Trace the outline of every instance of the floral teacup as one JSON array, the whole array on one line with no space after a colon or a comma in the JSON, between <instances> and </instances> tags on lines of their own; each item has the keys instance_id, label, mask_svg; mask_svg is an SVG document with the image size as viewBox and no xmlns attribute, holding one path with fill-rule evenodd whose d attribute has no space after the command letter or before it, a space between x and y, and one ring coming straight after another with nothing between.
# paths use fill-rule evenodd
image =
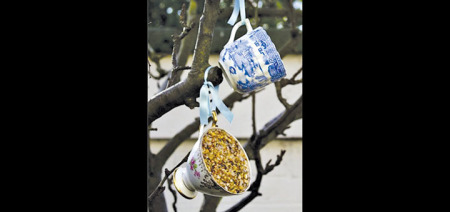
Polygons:
<instances>
[{"instance_id":1,"label":"floral teacup","mask_svg":"<svg viewBox=\"0 0 450 212\"><path fill-rule=\"evenodd\" d=\"M248 157L240 144L236 138L221 128L215 127L210 128L203 133L203 127L201 127L199 138L193 147L186 163L176 169L173 175L173 181L176 189L184 198L191 199L195 198L198 192L214 196L229 196L242 194L244 192L250 187L250 183L239 192L240 193L233 193L221 186L219 184L208 170L206 166L202 150L203 137L208 131L218 129L226 133L236 141L238 148L242 150L245 156L243 159L248 165L250 167ZM251 176L250 168L248 170L248 175ZM247 179L250 182L250 177Z\"/></svg>"}]
</instances>

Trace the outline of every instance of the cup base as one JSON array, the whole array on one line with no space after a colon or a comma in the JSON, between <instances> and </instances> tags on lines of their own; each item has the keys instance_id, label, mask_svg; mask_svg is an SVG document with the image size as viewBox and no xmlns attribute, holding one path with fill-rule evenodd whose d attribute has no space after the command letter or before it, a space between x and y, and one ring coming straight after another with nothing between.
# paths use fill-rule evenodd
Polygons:
<instances>
[{"instance_id":1,"label":"cup base","mask_svg":"<svg viewBox=\"0 0 450 212\"><path fill-rule=\"evenodd\" d=\"M174 171L173 176L173 182L176 189L183 197L187 199L191 199L195 198L198 192L194 190L194 191L191 190L184 184L182 176L182 171L178 168Z\"/></svg>"}]
</instances>

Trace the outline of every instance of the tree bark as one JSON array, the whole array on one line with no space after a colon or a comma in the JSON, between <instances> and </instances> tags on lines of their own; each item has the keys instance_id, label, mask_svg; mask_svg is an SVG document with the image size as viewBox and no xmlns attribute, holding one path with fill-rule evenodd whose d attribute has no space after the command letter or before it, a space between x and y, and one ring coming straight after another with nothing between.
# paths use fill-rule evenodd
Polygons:
<instances>
[{"instance_id":1,"label":"tree bark","mask_svg":"<svg viewBox=\"0 0 450 212\"><path fill-rule=\"evenodd\" d=\"M179 66L185 66L188 58L195 46L195 42L197 37L197 33L190 33L182 40L180 50L178 54L177 55L177 59ZM196 0L191 0L190 3L188 10L188 17L187 24L189 25L193 23L197 23L192 30L192 32L197 32L198 30L199 14L197 14L198 1Z\"/></svg>"},{"instance_id":2,"label":"tree bark","mask_svg":"<svg viewBox=\"0 0 450 212\"><path fill-rule=\"evenodd\" d=\"M148 153L148 166L149 164L148 170L149 174L148 175L148 186L147 193L149 194L157 188L159 183L162 179L161 177L162 171L162 167L159 167L157 164L158 161L155 160L155 155L150 153L149 155ZM150 203L149 201L149 212L167 212L167 206L166 202L165 197L162 193L161 195L156 196L154 200Z\"/></svg>"},{"instance_id":3,"label":"tree bark","mask_svg":"<svg viewBox=\"0 0 450 212\"><path fill-rule=\"evenodd\" d=\"M200 212L215 212L222 198L221 197L217 197L204 194L204 199L202 205L200 209Z\"/></svg>"},{"instance_id":4,"label":"tree bark","mask_svg":"<svg viewBox=\"0 0 450 212\"><path fill-rule=\"evenodd\" d=\"M209 58L212 39L216 21L218 17L219 1L205 0L203 13L200 19L199 29L194 52L192 68L188 75L187 79L176 84L157 94L148 101L148 124L149 124L174 108L184 104L186 104L192 108L196 105L188 104L187 99L197 98L199 95L199 91L203 83L204 70L209 66L208 62ZM216 68L212 69L208 77L209 81L216 85L221 83L223 79L220 68Z\"/></svg>"},{"instance_id":5,"label":"tree bark","mask_svg":"<svg viewBox=\"0 0 450 212\"><path fill-rule=\"evenodd\" d=\"M198 98L200 89L203 84L203 72L199 72L201 76L190 75L187 79L176 84L170 87L165 90L160 92L151 98L148 103L148 124L150 124L154 121L162 116L174 108L184 104L188 104L187 101L190 98ZM217 66L210 71L208 78L215 86L221 83L223 79L221 70Z\"/></svg>"},{"instance_id":6,"label":"tree bark","mask_svg":"<svg viewBox=\"0 0 450 212\"><path fill-rule=\"evenodd\" d=\"M249 140L244 146L246 152L249 159L254 159L254 155L252 150L254 147L252 146L250 141L257 136L261 137L261 141L260 148L262 148L270 141L276 138L280 134L282 134L285 129L287 129L292 122L301 118L302 118L302 95L292 106L281 113L266 124L263 129L258 132L258 135L253 134Z\"/></svg>"}]
</instances>

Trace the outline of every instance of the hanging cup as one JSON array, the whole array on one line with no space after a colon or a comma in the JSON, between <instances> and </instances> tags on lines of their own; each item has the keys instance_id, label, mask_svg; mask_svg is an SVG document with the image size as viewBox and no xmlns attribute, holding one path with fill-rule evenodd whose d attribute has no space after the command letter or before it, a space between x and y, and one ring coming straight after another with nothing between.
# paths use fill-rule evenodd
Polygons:
<instances>
[{"instance_id":1,"label":"hanging cup","mask_svg":"<svg viewBox=\"0 0 450 212\"><path fill-rule=\"evenodd\" d=\"M241 94L259 90L271 83L277 81L286 76L286 72L280 56L270 38L262 27L259 27L253 30L248 19L245 19L245 24L247 29L247 33L238 39L234 41L235 35L238 28L243 25L241 22L236 23L232 29L229 41L224 47L220 54L219 61L221 68L225 74L225 77L228 83L233 89Z\"/></svg>"},{"instance_id":2,"label":"hanging cup","mask_svg":"<svg viewBox=\"0 0 450 212\"><path fill-rule=\"evenodd\" d=\"M236 138L223 129L214 125L204 132L203 131L203 126L201 126L198 140L193 147L186 163L182 165L174 171L173 179L176 190L184 197L188 199L192 199L196 197L197 193L199 192L213 196L219 196L219 197L243 194L250 187L251 174L250 163L245 151ZM227 187L221 186L213 173L209 172L206 166L202 150L202 143L206 142L203 138L209 131L213 131L218 130L229 136L234 140L238 147L245 155L244 161L248 168L248 184L241 190L238 193L229 191ZM225 167L222 171L226 171Z\"/></svg>"}]
</instances>

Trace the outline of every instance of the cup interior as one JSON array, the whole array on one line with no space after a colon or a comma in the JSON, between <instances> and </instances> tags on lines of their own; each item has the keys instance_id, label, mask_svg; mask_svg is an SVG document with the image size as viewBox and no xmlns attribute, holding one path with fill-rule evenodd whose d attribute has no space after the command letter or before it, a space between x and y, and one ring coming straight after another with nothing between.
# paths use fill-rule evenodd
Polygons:
<instances>
[{"instance_id":1,"label":"cup interior","mask_svg":"<svg viewBox=\"0 0 450 212\"><path fill-rule=\"evenodd\" d=\"M221 128L216 127L212 127L202 134L200 148L202 159L208 173L216 184L229 194L240 194L246 191L250 187L251 173L249 159L239 141L233 136Z\"/></svg>"}]
</instances>

